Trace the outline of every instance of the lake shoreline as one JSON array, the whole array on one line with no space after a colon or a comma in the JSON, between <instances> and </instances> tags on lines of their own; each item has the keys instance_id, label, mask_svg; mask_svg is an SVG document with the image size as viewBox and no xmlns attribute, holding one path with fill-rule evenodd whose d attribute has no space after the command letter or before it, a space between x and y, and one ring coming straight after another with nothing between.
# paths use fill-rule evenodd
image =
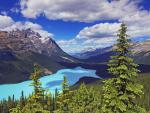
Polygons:
<instances>
[{"instance_id":1,"label":"lake shoreline","mask_svg":"<svg viewBox=\"0 0 150 113\"><path fill-rule=\"evenodd\" d=\"M100 78L96 75L96 71L94 70L90 70L79 67L77 67L73 69L62 69L60 70L56 73L48 76L44 76L40 78L40 80L42 83L42 87L46 89L49 89L52 94L54 93L56 88L57 88L60 92L62 88L61 86L62 80L63 82L63 78L65 75L68 79L69 85L71 86L77 83L80 79L80 78L85 77L89 77ZM9 95L10 96L12 97L14 94L16 99L18 99L21 95L21 91L24 91L24 95L27 96L32 93L33 89L33 87L28 86L30 85L32 81L30 80L27 81L25 81L20 83L14 84L10 84L0 85L0 90L4 92L1 93L0 100L5 99L7 99Z\"/></svg>"}]
</instances>

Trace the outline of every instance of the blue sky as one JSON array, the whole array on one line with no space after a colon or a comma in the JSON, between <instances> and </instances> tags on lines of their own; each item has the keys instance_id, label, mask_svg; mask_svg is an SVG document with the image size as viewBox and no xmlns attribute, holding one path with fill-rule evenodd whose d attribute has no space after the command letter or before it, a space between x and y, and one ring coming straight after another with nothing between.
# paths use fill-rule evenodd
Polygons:
<instances>
[{"instance_id":1,"label":"blue sky","mask_svg":"<svg viewBox=\"0 0 150 113\"><path fill-rule=\"evenodd\" d=\"M111 45L115 43L116 37L117 32L122 21L126 23L128 27L128 33L133 41L142 41L150 39L150 11L149 13L150 7L150 0L119 0L121 1L115 0L79 0L39 0L35 2L35 0L1 0L0 7L0 30L6 30L10 31L10 30L19 28L23 29L30 28L30 27L37 32L39 32L44 37L48 36L53 37L63 50L70 53L78 52L91 49L106 47Z\"/></svg>"}]
</instances>

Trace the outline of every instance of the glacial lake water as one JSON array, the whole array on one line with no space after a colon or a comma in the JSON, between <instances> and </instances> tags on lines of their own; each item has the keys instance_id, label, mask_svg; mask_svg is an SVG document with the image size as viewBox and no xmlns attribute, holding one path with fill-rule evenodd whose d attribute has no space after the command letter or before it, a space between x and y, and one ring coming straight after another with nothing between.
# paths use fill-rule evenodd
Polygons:
<instances>
[{"instance_id":1,"label":"glacial lake water","mask_svg":"<svg viewBox=\"0 0 150 113\"><path fill-rule=\"evenodd\" d=\"M46 76L40 78L41 84L42 82L42 87L49 90L52 94L54 94L56 87L60 92L62 88L61 84L63 80L63 77L66 76L68 80L68 82L70 86L76 83L80 78L85 77L89 77L100 78L96 75L96 71L94 70L85 69L80 67L76 67L78 68L70 69L62 69L53 74ZM19 99L21 95L21 91L23 91L25 96L27 97L28 96L32 93L33 89L33 87L29 86L31 84L31 80L29 80L27 81L15 84L10 84L0 85L0 100L5 99L7 99L9 95L10 96L12 97L14 94L15 98L15 99Z\"/></svg>"}]
</instances>

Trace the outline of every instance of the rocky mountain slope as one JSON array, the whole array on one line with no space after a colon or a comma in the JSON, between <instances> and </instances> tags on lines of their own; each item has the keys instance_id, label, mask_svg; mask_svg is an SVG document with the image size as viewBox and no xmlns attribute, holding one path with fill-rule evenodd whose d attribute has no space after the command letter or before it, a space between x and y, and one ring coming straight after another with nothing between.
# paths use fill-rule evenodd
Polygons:
<instances>
[{"instance_id":1,"label":"rocky mountain slope","mask_svg":"<svg viewBox=\"0 0 150 113\"><path fill-rule=\"evenodd\" d=\"M136 61L141 64L146 64L150 65L150 40L148 41L146 41L138 43L133 44L131 49L134 51L133 58L135 58Z\"/></svg>"},{"instance_id":2,"label":"rocky mountain slope","mask_svg":"<svg viewBox=\"0 0 150 113\"><path fill-rule=\"evenodd\" d=\"M45 71L45 74L49 74L54 72L58 70L59 69L66 68L62 65L64 61L65 62L69 63L78 62L76 59L70 56L63 51L62 50L51 37L41 37L40 34L35 32L30 29L26 29L28 30L17 30L9 32L1 31L0 32L0 84L7 83L14 83L23 81L28 79L30 75L29 74L32 70L33 64L36 63L40 65Z\"/></svg>"},{"instance_id":3,"label":"rocky mountain slope","mask_svg":"<svg viewBox=\"0 0 150 113\"><path fill-rule=\"evenodd\" d=\"M150 65L150 42L148 39L147 41L141 42L132 43L131 46L131 50L133 51L133 55L132 56L135 60L137 63L142 64ZM107 62L110 58L110 56L114 54L114 53L110 51L114 48L112 47L106 47L108 48L99 49L95 49L97 50L85 52L81 54L81 53L77 55L74 55L78 58L80 58L81 55L81 58L84 58L84 62L85 61L96 63L100 63ZM82 57L83 55L84 57Z\"/></svg>"},{"instance_id":4,"label":"rocky mountain slope","mask_svg":"<svg viewBox=\"0 0 150 113\"><path fill-rule=\"evenodd\" d=\"M79 53L76 53L72 55L75 57L81 59L87 59L91 57L99 55L107 52L111 51L112 47L107 47L105 48L90 49L88 51L87 49Z\"/></svg>"}]
</instances>

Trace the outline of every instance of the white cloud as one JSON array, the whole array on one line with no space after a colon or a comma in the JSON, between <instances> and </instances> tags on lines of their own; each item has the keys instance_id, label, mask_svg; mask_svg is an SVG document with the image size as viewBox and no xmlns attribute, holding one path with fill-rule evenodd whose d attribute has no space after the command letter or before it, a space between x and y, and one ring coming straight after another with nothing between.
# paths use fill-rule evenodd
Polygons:
<instances>
[{"instance_id":1,"label":"white cloud","mask_svg":"<svg viewBox=\"0 0 150 113\"><path fill-rule=\"evenodd\" d=\"M150 18L150 12L145 10L141 11L139 11L134 13L132 16L128 16L128 15L123 17L123 18L120 19L120 21L122 21L126 23L128 27L128 32L131 37L147 36L150 36L150 26L149 28L150 24L150 20L149 22Z\"/></svg>"},{"instance_id":2,"label":"white cloud","mask_svg":"<svg viewBox=\"0 0 150 113\"><path fill-rule=\"evenodd\" d=\"M56 42L60 45L66 46L70 45L74 45L77 44L76 40L74 39L66 41L64 40L60 40Z\"/></svg>"},{"instance_id":3,"label":"white cloud","mask_svg":"<svg viewBox=\"0 0 150 113\"><path fill-rule=\"evenodd\" d=\"M81 30L77 36L78 39L83 39L88 38L86 39L93 38L102 38L107 37L109 40L109 37L116 37L121 23L99 23L101 24L97 24L90 27L86 27ZM150 15L146 14L142 15L138 14L136 14L132 16L133 20L131 20L127 17L123 18L122 21L126 23L128 29L127 33L130 37L129 38L141 37L141 36L145 37L143 36L150 36L150 26L149 28L150 24ZM142 17L144 16L145 18Z\"/></svg>"},{"instance_id":4,"label":"white cloud","mask_svg":"<svg viewBox=\"0 0 150 113\"><path fill-rule=\"evenodd\" d=\"M146 10L144 10L140 7L138 7L138 3L142 1L140 0L136 0L132 1L126 0L115 1L115 0L113 2L109 3L105 0L97 1L99 0L92 1L88 0L84 1L85 0L80 0L80 2L82 2L91 3L88 5L90 6L83 9L79 8L77 10L79 14L78 14L77 18L70 18L67 20L76 21L81 21L88 22L98 20L102 20L117 19L118 21L118 23L101 23L88 27L83 28L79 33L74 40L77 42L75 43L79 42L77 45L77 51L91 47L92 48L103 47L112 45L115 41L117 36L116 35L118 31L121 22L122 22L126 23L128 28L128 33L131 39L132 38L139 37L150 36L150 12ZM64 48L64 50L68 52L72 52L65 46L65 49L63 43L59 45L63 48ZM65 41L66 43L64 44L68 44L68 47L69 47L73 46L67 41ZM91 7L96 8L97 9L93 10L90 9ZM71 11L71 14L74 14L74 11L73 13L71 9L69 12ZM66 19L62 17L60 19L64 20ZM93 15L95 16L88 16L90 15L94 14ZM69 1L65 0L63 1L67 2ZM95 6L93 7L93 4L95 4ZM82 12L86 12L83 14L82 13ZM62 11L64 10L60 10L60 12ZM74 3L75 2L71 1L72 2ZM63 7L62 5L61 9ZM101 6L101 8L98 7ZM67 7L66 10L68 10ZM56 11L52 12L55 13L55 12ZM84 15L85 13L87 14L85 15ZM89 12L88 10L89 7Z\"/></svg>"},{"instance_id":5,"label":"white cloud","mask_svg":"<svg viewBox=\"0 0 150 113\"><path fill-rule=\"evenodd\" d=\"M12 18L8 16L4 15L0 15L0 28L2 29L6 27L11 26L14 22Z\"/></svg>"},{"instance_id":6,"label":"white cloud","mask_svg":"<svg viewBox=\"0 0 150 113\"><path fill-rule=\"evenodd\" d=\"M14 22L13 24L8 26L2 29L5 31L10 31L14 30L19 29L21 30L30 28L34 30L37 29L42 29L42 27L40 25L29 22L23 22L25 23L21 22Z\"/></svg>"},{"instance_id":7,"label":"white cloud","mask_svg":"<svg viewBox=\"0 0 150 113\"><path fill-rule=\"evenodd\" d=\"M82 39L82 38L80 39L76 37L77 38L74 38L70 40L61 40L57 41L58 45L65 51L69 53L76 53L87 50L90 48L94 49L98 48L102 48L107 47L114 44L116 40L117 37L111 37L107 38L109 37L98 38L94 39L96 38L88 38L84 39L86 38Z\"/></svg>"},{"instance_id":8,"label":"white cloud","mask_svg":"<svg viewBox=\"0 0 150 113\"><path fill-rule=\"evenodd\" d=\"M76 39L73 39L69 40L58 40L57 43L65 52L71 52L72 51L77 52L81 50L81 46L80 46L78 41Z\"/></svg>"},{"instance_id":9,"label":"white cloud","mask_svg":"<svg viewBox=\"0 0 150 113\"><path fill-rule=\"evenodd\" d=\"M141 8L142 7L137 4L143 0L111 0L111 2L108 2L108 0L37 0L35 3L35 0L21 0L20 4L21 6L21 13L22 13L24 17L31 18L36 18L41 15L46 17L50 20L58 20L58 19L66 21L92 22L102 20L111 20L113 19L118 20L118 23L101 23L88 27L83 28L78 34L76 37L70 40L63 40L57 41L60 46L67 52L73 52L80 51L87 48L95 48L108 46L112 45L115 41L116 39L116 35L119 28L120 23L123 22L127 24L128 28L128 33L132 39L132 37L135 37L150 36L150 12ZM36 23L26 22L25 23L17 22L9 21L12 19L7 19L7 21L3 22L4 21L0 22L0 29L2 25L3 28L11 29L14 28L20 28L24 25L23 29L24 28L32 27L32 29L36 30L45 36L46 35L52 35L46 31L44 31L42 27ZM7 15L5 18L9 18ZM12 27L7 27L10 26Z\"/></svg>"},{"instance_id":10,"label":"white cloud","mask_svg":"<svg viewBox=\"0 0 150 113\"><path fill-rule=\"evenodd\" d=\"M49 37L53 38L53 34L48 32L49 31L45 31L42 26L36 23L28 22L29 21L25 22L15 22L11 17L7 16L0 15L0 30L5 31L10 31L18 29L21 30L27 29L29 28L36 32L37 32L42 36L41 40L44 40Z\"/></svg>"},{"instance_id":11,"label":"white cloud","mask_svg":"<svg viewBox=\"0 0 150 113\"><path fill-rule=\"evenodd\" d=\"M114 44L117 38L117 33L120 27L120 23L101 23L90 27L87 27L83 28L75 38L71 40L66 40L66 41L64 40L58 41L58 43L62 48L64 51L71 52L78 52L86 50L90 48L96 49L97 48L102 48L107 47Z\"/></svg>"},{"instance_id":12,"label":"white cloud","mask_svg":"<svg viewBox=\"0 0 150 113\"><path fill-rule=\"evenodd\" d=\"M92 49L101 48L107 47L112 45L116 42L118 30L119 30L120 26L121 23L99 23L101 24L97 24L90 27L86 27L82 29L76 37L71 41L61 41L66 43L60 43L60 45L65 51L70 52L74 52L70 49L67 49L72 47L72 43L76 42L76 50L73 51L77 52L81 51L86 50L89 48L94 48ZM127 34L131 37L128 38L135 38L147 36L150 36L150 28L148 22L144 22L147 24L142 23L142 21L137 22L137 20L135 24L129 23L127 24L128 28ZM147 21L149 20L144 20Z\"/></svg>"},{"instance_id":13,"label":"white cloud","mask_svg":"<svg viewBox=\"0 0 150 113\"><path fill-rule=\"evenodd\" d=\"M128 28L128 34L132 37L130 38L134 37L149 36L150 34L150 15L149 11L145 10L143 10L138 4L143 0L113 0L109 3L108 0L39 0L35 2L34 0L21 0L21 12L25 17L30 18L36 18L41 15L45 16L49 19L52 20L56 20L60 19L66 21L92 22L94 21L103 20L110 20L114 19L118 20L118 23L101 23L88 27L83 28L74 39L70 40L58 41L58 42L63 49L68 52L75 50L75 49L71 49L69 48L74 48L76 47L76 51L90 47L95 48L113 44L115 42L116 38L115 38L121 22L123 22L127 24Z\"/></svg>"},{"instance_id":14,"label":"white cloud","mask_svg":"<svg viewBox=\"0 0 150 113\"><path fill-rule=\"evenodd\" d=\"M85 38L100 38L109 37L107 38L114 36L116 36L116 34L120 27L120 23L99 23L101 24L97 24L95 25L90 27L86 27L80 31L78 35L77 36L78 39Z\"/></svg>"},{"instance_id":15,"label":"white cloud","mask_svg":"<svg viewBox=\"0 0 150 113\"><path fill-rule=\"evenodd\" d=\"M24 16L28 18L35 18L42 14L43 15L45 15L48 19L53 20L62 19L60 20L69 21L73 21L88 22L105 19L117 19L122 17L127 14L131 14L136 11L137 11L137 6L134 4L137 4L136 0L132 1L128 0L122 0L118 1L112 0L114 1L109 2L106 0L39 0L35 2L35 0L21 0L21 3L20 3L22 11L21 11Z\"/></svg>"},{"instance_id":16,"label":"white cloud","mask_svg":"<svg viewBox=\"0 0 150 113\"><path fill-rule=\"evenodd\" d=\"M37 32L44 38L49 37L53 37L53 34L48 32L48 31L43 30L42 26L38 24L30 22L23 22L25 23L21 22L16 22L10 26L6 27L1 30L6 31L10 31L18 29L22 30L26 29L30 29L29 28L36 32Z\"/></svg>"}]
</instances>

